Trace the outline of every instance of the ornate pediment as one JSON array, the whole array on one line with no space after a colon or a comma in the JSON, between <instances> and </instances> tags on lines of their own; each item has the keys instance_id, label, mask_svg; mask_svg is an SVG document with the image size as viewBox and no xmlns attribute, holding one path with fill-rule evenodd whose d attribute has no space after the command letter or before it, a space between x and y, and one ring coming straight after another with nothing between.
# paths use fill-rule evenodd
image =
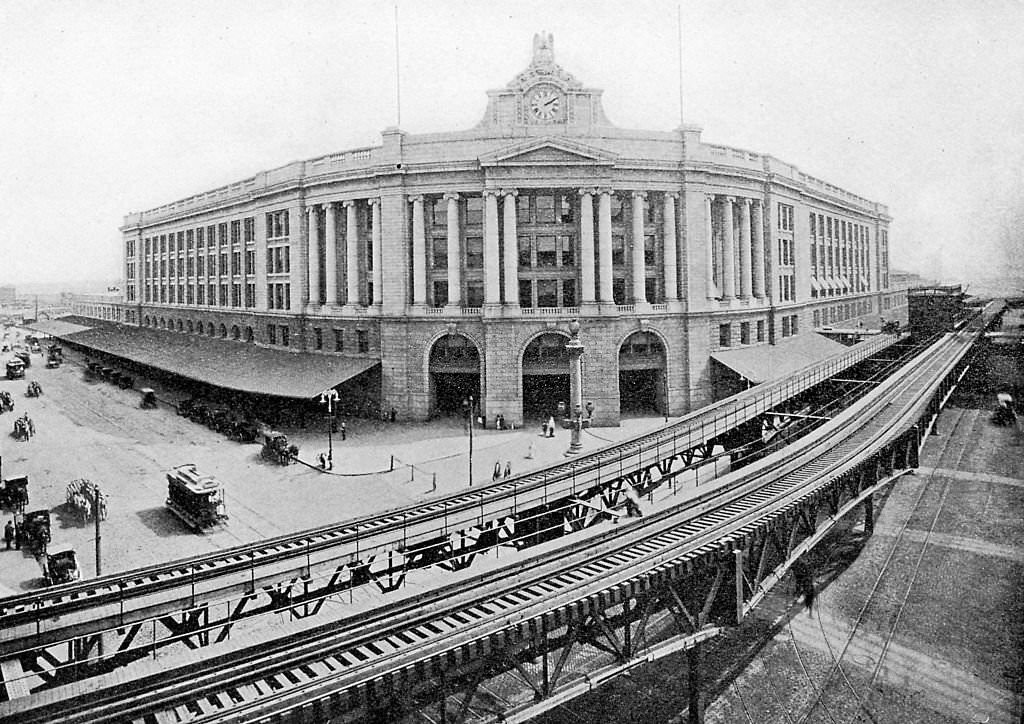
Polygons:
<instances>
[{"instance_id":1,"label":"ornate pediment","mask_svg":"<svg viewBox=\"0 0 1024 724\"><path fill-rule=\"evenodd\" d=\"M490 153L482 155L479 159L481 166L538 165L602 165L609 166L614 165L617 155L608 151L560 137L543 137L529 142L506 147Z\"/></svg>"},{"instance_id":2,"label":"ornate pediment","mask_svg":"<svg viewBox=\"0 0 1024 724\"><path fill-rule=\"evenodd\" d=\"M509 90L523 91L540 82L554 83L564 90L584 88L581 83L554 61L553 40L553 34L542 32L534 35L533 48L533 57L530 65L506 85Z\"/></svg>"}]
</instances>

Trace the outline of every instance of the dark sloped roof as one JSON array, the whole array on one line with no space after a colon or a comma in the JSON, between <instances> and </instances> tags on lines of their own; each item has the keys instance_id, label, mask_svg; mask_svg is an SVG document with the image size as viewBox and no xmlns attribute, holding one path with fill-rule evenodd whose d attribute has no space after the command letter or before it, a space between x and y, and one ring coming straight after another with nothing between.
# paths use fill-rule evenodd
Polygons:
<instances>
[{"instance_id":1,"label":"dark sloped roof","mask_svg":"<svg viewBox=\"0 0 1024 724\"><path fill-rule=\"evenodd\" d=\"M345 357L292 352L258 347L252 344L124 325L105 326L53 335L83 346L216 386L246 392L296 398L309 398L379 364L379 359L364 357Z\"/></svg>"}]
</instances>

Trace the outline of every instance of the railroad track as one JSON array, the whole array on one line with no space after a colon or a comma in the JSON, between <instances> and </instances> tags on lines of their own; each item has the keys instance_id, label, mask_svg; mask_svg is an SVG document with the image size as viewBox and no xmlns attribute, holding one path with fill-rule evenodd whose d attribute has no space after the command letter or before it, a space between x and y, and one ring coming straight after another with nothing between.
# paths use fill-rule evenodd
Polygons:
<instances>
[{"instance_id":1,"label":"railroad track","mask_svg":"<svg viewBox=\"0 0 1024 724\"><path fill-rule=\"evenodd\" d=\"M249 592L263 584L280 581L282 576L307 577L314 571L367 560L393 550L398 540L404 550L415 550L417 541L430 541L532 505L576 494L609 479L609 467L618 467L618 471L642 468L645 460L665 457L669 450L683 452L716 437L845 368L875 354L893 343L893 339L876 338L805 373L799 380L788 379L739 394L714 407L693 413L659 430L629 439L563 464L476 489L374 515L242 545L221 551L0 599L0 657L21 650L29 641L35 646L46 645L188 607L205 598L221 598Z\"/></svg>"},{"instance_id":2,"label":"railroad track","mask_svg":"<svg viewBox=\"0 0 1024 724\"><path fill-rule=\"evenodd\" d=\"M60 702L60 689L52 691L40 705L18 713L20 721L102 722L107 721L262 721L347 696L347 692L385 675L406 671L425 660L495 636L508 627L564 606L578 605L589 597L713 552L736 538L751 534L765 520L786 510L856 465L861 456L901 434L920 415L922 388L949 371L948 349L956 340L934 347L915 368L880 386L879 394L856 405L794 447L734 473L731 485L630 525L619 527L563 549L547 552L404 601L396 601L370 613L205 658L201 669L166 665L159 670L141 674L127 689L124 681L109 689L106 676L93 681L92 691ZM0 706L0 715L19 710L15 701Z\"/></svg>"}]
</instances>

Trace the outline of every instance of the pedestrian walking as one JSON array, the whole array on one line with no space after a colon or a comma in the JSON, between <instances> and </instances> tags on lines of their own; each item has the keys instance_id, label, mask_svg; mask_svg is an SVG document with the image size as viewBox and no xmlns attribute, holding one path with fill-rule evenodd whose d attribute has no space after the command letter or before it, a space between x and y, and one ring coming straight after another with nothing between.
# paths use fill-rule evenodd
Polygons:
<instances>
[{"instance_id":1,"label":"pedestrian walking","mask_svg":"<svg viewBox=\"0 0 1024 724\"><path fill-rule=\"evenodd\" d=\"M318 454L318 462L320 469L325 470L326 468L326 456L322 452Z\"/></svg>"},{"instance_id":2,"label":"pedestrian walking","mask_svg":"<svg viewBox=\"0 0 1024 724\"><path fill-rule=\"evenodd\" d=\"M33 420L26 415L29 434L29 438L35 435L35 429Z\"/></svg>"},{"instance_id":3,"label":"pedestrian walking","mask_svg":"<svg viewBox=\"0 0 1024 724\"><path fill-rule=\"evenodd\" d=\"M502 471L500 461L495 461L492 477L492 481L498 481L501 477Z\"/></svg>"},{"instance_id":4,"label":"pedestrian walking","mask_svg":"<svg viewBox=\"0 0 1024 724\"><path fill-rule=\"evenodd\" d=\"M512 469L511 465L511 461L507 461L506 465L504 469L503 477L507 479L511 476Z\"/></svg>"},{"instance_id":5,"label":"pedestrian walking","mask_svg":"<svg viewBox=\"0 0 1024 724\"><path fill-rule=\"evenodd\" d=\"M535 441L531 440L528 447L528 451L526 457L528 459L534 459L535 453Z\"/></svg>"},{"instance_id":6,"label":"pedestrian walking","mask_svg":"<svg viewBox=\"0 0 1024 724\"><path fill-rule=\"evenodd\" d=\"M340 432L342 441L345 441L347 438L347 431L346 424L343 420L340 424Z\"/></svg>"},{"instance_id":7,"label":"pedestrian walking","mask_svg":"<svg viewBox=\"0 0 1024 724\"><path fill-rule=\"evenodd\" d=\"M553 439L555 431L555 422L553 416L550 416L547 425L547 436Z\"/></svg>"},{"instance_id":8,"label":"pedestrian walking","mask_svg":"<svg viewBox=\"0 0 1024 724\"><path fill-rule=\"evenodd\" d=\"M547 421L543 421L541 426L542 432L542 437L547 437L548 435L548 425Z\"/></svg>"},{"instance_id":9,"label":"pedestrian walking","mask_svg":"<svg viewBox=\"0 0 1024 724\"><path fill-rule=\"evenodd\" d=\"M333 470L333 453L329 451L327 458L327 470Z\"/></svg>"},{"instance_id":10,"label":"pedestrian walking","mask_svg":"<svg viewBox=\"0 0 1024 724\"><path fill-rule=\"evenodd\" d=\"M6 545L6 549L9 550L13 541L15 536L15 533L13 521L8 521L5 527L4 534L4 538Z\"/></svg>"}]
</instances>

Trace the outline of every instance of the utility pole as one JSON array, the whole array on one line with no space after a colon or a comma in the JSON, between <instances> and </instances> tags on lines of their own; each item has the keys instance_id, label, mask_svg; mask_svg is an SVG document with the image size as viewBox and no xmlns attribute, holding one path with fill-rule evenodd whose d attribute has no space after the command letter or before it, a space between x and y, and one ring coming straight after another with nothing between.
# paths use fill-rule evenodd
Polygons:
<instances>
[{"instance_id":1,"label":"utility pole","mask_svg":"<svg viewBox=\"0 0 1024 724\"><path fill-rule=\"evenodd\" d=\"M101 493L98 484L94 484L94 491L93 510L95 529L95 565L97 578L101 576L101 552L100 507Z\"/></svg>"}]
</instances>

